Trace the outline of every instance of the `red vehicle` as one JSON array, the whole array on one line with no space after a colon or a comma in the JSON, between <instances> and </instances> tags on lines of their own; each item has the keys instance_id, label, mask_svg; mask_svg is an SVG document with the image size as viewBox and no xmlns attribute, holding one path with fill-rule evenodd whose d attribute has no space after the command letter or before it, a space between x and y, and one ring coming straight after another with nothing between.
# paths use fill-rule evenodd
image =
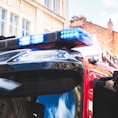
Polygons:
<instances>
[{"instance_id":1,"label":"red vehicle","mask_svg":"<svg viewBox=\"0 0 118 118\"><path fill-rule=\"evenodd\" d=\"M94 58L84 59L81 52L72 50L74 47L78 48L82 46L88 46L92 45L92 39L90 35L81 28L71 28L49 33L34 35L18 38L4 39L0 41L0 95L0 117L3 118L116 118L118 115L117 111L118 105L117 101L118 93L117 94L118 88L118 75L115 67L107 66L103 63L98 62Z\"/></svg>"},{"instance_id":2,"label":"red vehicle","mask_svg":"<svg viewBox=\"0 0 118 118\"><path fill-rule=\"evenodd\" d=\"M96 60L90 61L91 60L85 62L85 66L84 83L84 106L83 110L84 110L83 114L84 118L114 118L118 115L116 110L118 106L117 99L117 91L114 85L114 83L117 83L115 79L114 78L115 74L113 73L116 72L117 74L117 69L109 66L105 66L107 65L103 63L102 64L94 61Z\"/></svg>"}]
</instances>

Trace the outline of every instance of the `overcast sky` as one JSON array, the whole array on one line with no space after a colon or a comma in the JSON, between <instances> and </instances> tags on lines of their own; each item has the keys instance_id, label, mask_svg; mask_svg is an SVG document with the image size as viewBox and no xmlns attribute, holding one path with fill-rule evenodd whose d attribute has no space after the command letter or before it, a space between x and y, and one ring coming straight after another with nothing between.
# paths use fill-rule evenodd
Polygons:
<instances>
[{"instance_id":1,"label":"overcast sky","mask_svg":"<svg viewBox=\"0 0 118 118\"><path fill-rule=\"evenodd\" d=\"M107 27L107 23L110 17L114 25L114 30L118 32L118 0L69 0L69 18L71 18L71 16L76 15L84 15L87 19L87 21L91 21L91 22L104 27Z\"/></svg>"}]
</instances>

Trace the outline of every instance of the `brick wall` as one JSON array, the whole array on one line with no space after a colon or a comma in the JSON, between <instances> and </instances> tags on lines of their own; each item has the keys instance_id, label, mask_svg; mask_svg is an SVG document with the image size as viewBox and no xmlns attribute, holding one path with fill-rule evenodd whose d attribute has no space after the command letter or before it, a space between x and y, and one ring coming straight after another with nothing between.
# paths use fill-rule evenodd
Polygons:
<instances>
[{"instance_id":1,"label":"brick wall","mask_svg":"<svg viewBox=\"0 0 118 118\"><path fill-rule=\"evenodd\" d=\"M87 22L84 27L85 30L91 34L95 34L97 38L102 50L104 50L106 48L112 48L117 54L118 56L118 32L112 31L111 33L108 28L105 28L98 25L94 24L90 22Z\"/></svg>"}]
</instances>

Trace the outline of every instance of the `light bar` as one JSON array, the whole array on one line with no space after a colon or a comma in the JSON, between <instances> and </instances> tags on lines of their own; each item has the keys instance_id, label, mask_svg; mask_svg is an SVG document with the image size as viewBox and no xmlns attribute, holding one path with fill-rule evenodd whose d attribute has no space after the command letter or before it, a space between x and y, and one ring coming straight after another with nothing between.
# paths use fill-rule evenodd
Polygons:
<instances>
[{"instance_id":1,"label":"light bar","mask_svg":"<svg viewBox=\"0 0 118 118\"><path fill-rule=\"evenodd\" d=\"M64 40L77 40L83 43L88 46L91 45L92 45L93 41L92 43L92 38L89 33L88 33L84 30L80 28L71 28L69 29L68 29L60 31L60 35L59 33L61 39Z\"/></svg>"},{"instance_id":2,"label":"light bar","mask_svg":"<svg viewBox=\"0 0 118 118\"><path fill-rule=\"evenodd\" d=\"M45 39L43 34L39 35L33 35L29 38L31 38L31 44L37 44L45 42Z\"/></svg>"},{"instance_id":3,"label":"light bar","mask_svg":"<svg viewBox=\"0 0 118 118\"><path fill-rule=\"evenodd\" d=\"M36 44L40 44L44 42L44 35L43 34L39 34L37 35L33 35L19 38L18 41L18 45L20 46L24 46Z\"/></svg>"},{"instance_id":4,"label":"light bar","mask_svg":"<svg viewBox=\"0 0 118 118\"><path fill-rule=\"evenodd\" d=\"M80 34L78 33L77 29L68 29L60 31L60 38L66 40L70 40L77 39L78 38Z\"/></svg>"},{"instance_id":5,"label":"light bar","mask_svg":"<svg viewBox=\"0 0 118 118\"><path fill-rule=\"evenodd\" d=\"M0 88L3 89L11 91L12 90L16 89L17 87L21 86L21 84L12 80L9 80L5 78L0 78Z\"/></svg>"},{"instance_id":6,"label":"light bar","mask_svg":"<svg viewBox=\"0 0 118 118\"><path fill-rule=\"evenodd\" d=\"M82 46L79 44L83 43L84 45L85 46L92 45L92 39L90 35L82 29L80 28L68 28L70 29L66 29L54 32L42 34L31 35L19 38L14 38L10 39L0 40L0 50L8 50L13 49L24 48L30 46L39 45L39 46L43 44L49 44L49 43L53 44L57 42L57 41L68 40L66 41L71 41L75 42L76 40L76 45L80 45L77 47ZM80 43L77 43L78 42Z\"/></svg>"},{"instance_id":7,"label":"light bar","mask_svg":"<svg viewBox=\"0 0 118 118\"><path fill-rule=\"evenodd\" d=\"M30 45L30 36L25 36L27 37L19 38L18 40L18 44L19 46L23 46Z\"/></svg>"}]
</instances>

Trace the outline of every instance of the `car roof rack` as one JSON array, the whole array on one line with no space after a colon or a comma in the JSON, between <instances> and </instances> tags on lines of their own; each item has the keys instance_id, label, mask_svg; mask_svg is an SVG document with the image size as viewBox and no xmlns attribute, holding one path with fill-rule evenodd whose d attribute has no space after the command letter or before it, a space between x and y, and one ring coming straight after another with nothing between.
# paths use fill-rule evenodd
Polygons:
<instances>
[{"instance_id":1,"label":"car roof rack","mask_svg":"<svg viewBox=\"0 0 118 118\"><path fill-rule=\"evenodd\" d=\"M70 49L75 47L79 47L92 45L92 39L90 34L89 34L84 30L80 28L67 28L69 29L65 29L58 31L47 33L42 34L30 35L23 37L15 38L15 36L7 37L1 36L0 45L0 51L16 49L27 48L65 48Z\"/></svg>"}]
</instances>

